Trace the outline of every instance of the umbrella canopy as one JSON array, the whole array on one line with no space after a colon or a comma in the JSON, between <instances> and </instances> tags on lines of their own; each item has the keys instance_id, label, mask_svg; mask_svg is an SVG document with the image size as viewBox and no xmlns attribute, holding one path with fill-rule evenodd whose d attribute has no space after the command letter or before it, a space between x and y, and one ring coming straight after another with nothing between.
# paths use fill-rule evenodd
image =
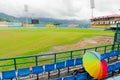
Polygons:
<instances>
[{"instance_id":1,"label":"umbrella canopy","mask_svg":"<svg viewBox=\"0 0 120 80\"><path fill-rule=\"evenodd\" d=\"M108 69L106 61L102 60L101 59L100 55L98 53L94 52L88 52L90 53L85 53L85 55L83 57L83 66L84 66L86 71L93 77L96 79L102 79L106 77L108 70L107 72Z\"/></svg>"}]
</instances>

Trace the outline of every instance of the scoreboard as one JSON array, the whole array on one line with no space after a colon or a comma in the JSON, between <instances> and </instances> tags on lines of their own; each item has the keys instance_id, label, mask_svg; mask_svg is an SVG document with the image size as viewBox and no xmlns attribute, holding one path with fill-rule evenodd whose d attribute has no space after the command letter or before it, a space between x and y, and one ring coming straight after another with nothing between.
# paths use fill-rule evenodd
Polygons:
<instances>
[{"instance_id":1,"label":"scoreboard","mask_svg":"<svg viewBox=\"0 0 120 80\"><path fill-rule=\"evenodd\" d=\"M39 24L39 19L32 19L31 22L33 24Z\"/></svg>"}]
</instances>

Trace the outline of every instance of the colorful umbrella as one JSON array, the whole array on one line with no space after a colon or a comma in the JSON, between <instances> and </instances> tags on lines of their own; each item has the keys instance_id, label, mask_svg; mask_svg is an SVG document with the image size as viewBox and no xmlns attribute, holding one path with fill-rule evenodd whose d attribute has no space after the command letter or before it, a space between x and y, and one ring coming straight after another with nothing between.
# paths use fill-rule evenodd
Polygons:
<instances>
[{"instance_id":1,"label":"colorful umbrella","mask_svg":"<svg viewBox=\"0 0 120 80\"><path fill-rule=\"evenodd\" d=\"M89 53L85 53L85 55L83 57L83 65L85 69L90 75L96 79L102 79L106 77L108 68L107 65L107 64L105 60L101 60L101 58L100 54L99 54L96 52L91 52Z\"/></svg>"}]
</instances>

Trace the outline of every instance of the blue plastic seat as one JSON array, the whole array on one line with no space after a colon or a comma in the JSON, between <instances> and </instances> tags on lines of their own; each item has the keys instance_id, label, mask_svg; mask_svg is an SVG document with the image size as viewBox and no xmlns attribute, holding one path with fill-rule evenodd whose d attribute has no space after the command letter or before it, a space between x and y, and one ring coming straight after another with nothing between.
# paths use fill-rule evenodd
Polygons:
<instances>
[{"instance_id":1,"label":"blue plastic seat","mask_svg":"<svg viewBox=\"0 0 120 80\"><path fill-rule=\"evenodd\" d=\"M82 58L76 58L75 63L75 65L79 65L82 64Z\"/></svg>"},{"instance_id":2,"label":"blue plastic seat","mask_svg":"<svg viewBox=\"0 0 120 80\"><path fill-rule=\"evenodd\" d=\"M116 50L115 52L116 60L120 59L118 58L120 54L120 50Z\"/></svg>"},{"instance_id":3,"label":"blue plastic seat","mask_svg":"<svg viewBox=\"0 0 120 80\"><path fill-rule=\"evenodd\" d=\"M117 62L114 67L115 67L115 71L116 70L120 69L120 62Z\"/></svg>"},{"instance_id":4,"label":"blue plastic seat","mask_svg":"<svg viewBox=\"0 0 120 80\"><path fill-rule=\"evenodd\" d=\"M64 76L63 80L75 80L75 79L74 75L69 76L65 77Z\"/></svg>"},{"instance_id":5,"label":"blue plastic seat","mask_svg":"<svg viewBox=\"0 0 120 80\"><path fill-rule=\"evenodd\" d=\"M32 67L32 74L39 74L43 72L44 70L43 71L43 66L36 66Z\"/></svg>"},{"instance_id":6,"label":"blue plastic seat","mask_svg":"<svg viewBox=\"0 0 120 80\"><path fill-rule=\"evenodd\" d=\"M56 78L53 80L62 80L62 78Z\"/></svg>"},{"instance_id":7,"label":"blue plastic seat","mask_svg":"<svg viewBox=\"0 0 120 80\"><path fill-rule=\"evenodd\" d=\"M111 58L109 57L114 57L115 55L115 51L112 51L108 53L108 57Z\"/></svg>"},{"instance_id":8,"label":"blue plastic seat","mask_svg":"<svg viewBox=\"0 0 120 80\"><path fill-rule=\"evenodd\" d=\"M46 64L45 67L45 72L47 72L55 70L55 64Z\"/></svg>"},{"instance_id":9,"label":"blue plastic seat","mask_svg":"<svg viewBox=\"0 0 120 80\"><path fill-rule=\"evenodd\" d=\"M56 64L56 69L58 69L58 77L60 74L60 69L65 68L65 62L59 62L57 63Z\"/></svg>"},{"instance_id":10,"label":"blue plastic seat","mask_svg":"<svg viewBox=\"0 0 120 80\"><path fill-rule=\"evenodd\" d=\"M70 59L72 60L67 60L66 63L66 67L69 67L74 66L74 59Z\"/></svg>"},{"instance_id":11,"label":"blue plastic seat","mask_svg":"<svg viewBox=\"0 0 120 80\"><path fill-rule=\"evenodd\" d=\"M60 62L56 63L56 69L60 69L65 68L65 62Z\"/></svg>"},{"instance_id":12,"label":"blue plastic seat","mask_svg":"<svg viewBox=\"0 0 120 80\"><path fill-rule=\"evenodd\" d=\"M76 76L76 80L87 80L87 73L81 73L77 75Z\"/></svg>"},{"instance_id":13,"label":"blue plastic seat","mask_svg":"<svg viewBox=\"0 0 120 80\"><path fill-rule=\"evenodd\" d=\"M116 57L117 56L119 55L118 50L115 50L114 52Z\"/></svg>"},{"instance_id":14,"label":"blue plastic seat","mask_svg":"<svg viewBox=\"0 0 120 80\"><path fill-rule=\"evenodd\" d=\"M107 55L110 53L103 53L105 54L101 54L101 60L103 60L109 57Z\"/></svg>"},{"instance_id":15,"label":"blue plastic seat","mask_svg":"<svg viewBox=\"0 0 120 80\"><path fill-rule=\"evenodd\" d=\"M120 54L120 50L118 50L116 51L119 56Z\"/></svg>"},{"instance_id":16,"label":"blue plastic seat","mask_svg":"<svg viewBox=\"0 0 120 80\"><path fill-rule=\"evenodd\" d=\"M16 78L16 74L15 70L11 70L7 71L3 71L2 74L2 78L3 80Z\"/></svg>"},{"instance_id":17,"label":"blue plastic seat","mask_svg":"<svg viewBox=\"0 0 120 80\"><path fill-rule=\"evenodd\" d=\"M115 64L110 64L112 65L108 65L108 73L113 72L115 69L114 65L115 67Z\"/></svg>"},{"instance_id":18,"label":"blue plastic seat","mask_svg":"<svg viewBox=\"0 0 120 80\"><path fill-rule=\"evenodd\" d=\"M50 78L50 71L56 70L55 69L55 64L46 64L45 67L45 72L48 72L48 78Z\"/></svg>"},{"instance_id":19,"label":"blue plastic seat","mask_svg":"<svg viewBox=\"0 0 120 80\"><path fill-rule=\"evenodd\" d=\"M72 60L67 60L66 63L66 67L68 67L68 74L69 72L69 67L74 66L74 61L75 63L74 59L70 59Z\"/></svg>"},{"instance_id":20,"label":"blue plastic seat","mask_svg":"<svg viewBox=\"0 0 120 80\"><path fill-rule=\"evenodd\" d=\"M32 68L32 74L38 75L37 76L37 80L39 79L39 78L38 74L42 73L44 70L43 71L43 66L35 66L33 67Z\"/></svg>"},{"instance_id":21,"label":"blue plastic seat","mask_svg":"<svg viewBox=\"0 0 120 80\"><path fill-rule=\"evenodd\" d=\"M30 68L20 68L22 69L18 69L18 77L23 77L31 75L30 74Z\"/></svg>"}]
</instances>

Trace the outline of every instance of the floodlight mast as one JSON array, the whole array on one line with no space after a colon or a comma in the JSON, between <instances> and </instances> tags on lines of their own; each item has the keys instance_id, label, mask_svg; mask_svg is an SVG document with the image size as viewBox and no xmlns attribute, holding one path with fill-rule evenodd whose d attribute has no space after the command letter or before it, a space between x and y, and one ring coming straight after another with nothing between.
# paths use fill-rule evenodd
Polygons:
<instances>
[{"instance_id":1,"label":"floodlight mast","mask_svg":"<svg viewBox=\"0 0 120 80\"><path fill-rule=\"evenodd\" d=\"M91 17L92 19L94 16L94 12L95 4L94 0L90 0L91 10L92 10Z\"/></svg>"},{"instance_id":2,"label":"floodlight mast","mask_svg":"<svg viewBox=\"0 0 120 80\"><path fill-rule=\"evenodd\" d=\"M26 19L26 23L28 23L28 15L27 17L28 9L28 5L26 4L25 3L24 8Z\"/></svg>"}]
</instances>

